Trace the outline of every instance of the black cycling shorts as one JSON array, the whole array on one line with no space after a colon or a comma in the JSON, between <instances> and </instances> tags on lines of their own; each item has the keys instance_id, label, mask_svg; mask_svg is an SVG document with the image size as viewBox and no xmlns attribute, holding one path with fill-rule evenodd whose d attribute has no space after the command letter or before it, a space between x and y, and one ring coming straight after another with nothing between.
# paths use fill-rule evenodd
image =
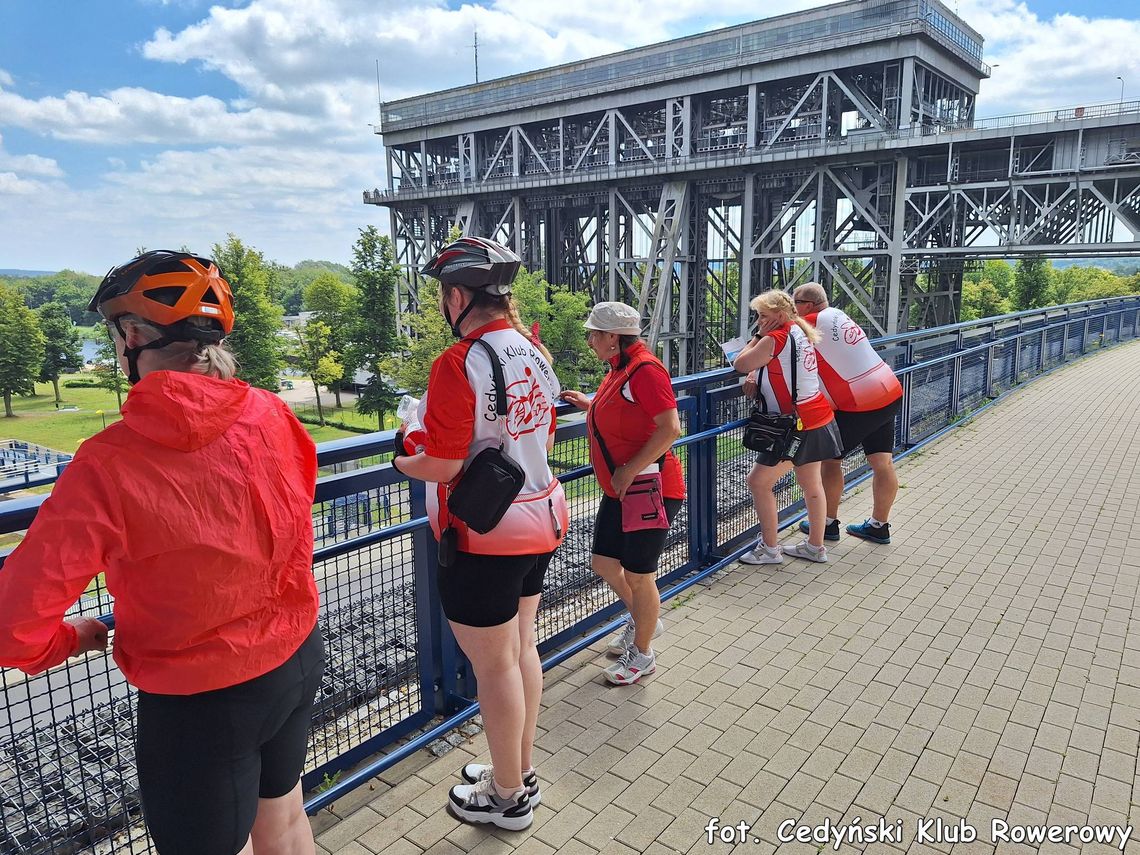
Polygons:
<instances>
[{"instance_id":1,"label":"black cycling shorts","mask_svg":"<svg viewBox=\"0 0 1140 855\"><path fill-rule=\"evenodd\" d=\"M632 532L623 532L621 501L603 494L595 519L592 551L594 555L618 559L624 570L638 574L648 574L657 572L659 559L664 549L669 529L649 529ZM671 524L683 504L683 499L664 498L667 519Z\"/></svg>"},{"instance_id":2,"label":"black cycling shorts","mask_svg":"<svg viewBox=\"0 0 1140 855\"><path fill-rule=\"evenodd\" d=\"M895 420L902 404L902 397L890 404L877 410L858 412L836 411L835 416L842 439L842 456L846 456L861 445L865 455L880 453L893 453L895 446Z\"/></svg>"},{"instance_id":3,"label":"black cycling shorts","mask_svg":"<svg viewBox=\"0 0 1140 855\"><path fill-rule=\"evenodd\" d=\"M450 567L438 567L437 581L440 599L446 618L458 624L476 627L490 627L505 623L517 615L520 598L541 594L545 575L554 554L498 556L458 552Z\"/></svg>"},{"instance_id":4,"label":"black cycling shorts","mask_svg":"<svg viewBox=\"0 0 1140 855\"><path fill-rule=\"evenodd\" d=\"M259 798L280 798L293 790L300 778L305 760L314 701L323 673L325 654L320 631L316 628L287 661L264 675L230 687L185 696L163 695L139 691L136 755L146 825L159 855L234 855L246 845L256 817Z\"/></svg>"}]
</instances>

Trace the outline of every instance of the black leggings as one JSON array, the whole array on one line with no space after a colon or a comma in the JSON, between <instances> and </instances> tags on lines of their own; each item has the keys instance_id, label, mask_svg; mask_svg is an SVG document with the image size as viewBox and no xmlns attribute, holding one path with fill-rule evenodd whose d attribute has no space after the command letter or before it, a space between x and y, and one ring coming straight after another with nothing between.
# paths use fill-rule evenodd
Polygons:
<instances>
[{"instance_id":1,"label":"black leggings","mask_svg":"<svg viewBox=\"0 0 1140 855\"><path fill-rule=\"evenodd\" d=\"M226 688L185 696L159 695L139 691L136 754L144 814L150 835L160 855L236 855L247 842L258 810L258 798L278 798L288 794L298 783L305 760L314 699L320 684L324 663L324 646L317 628L285 663L260 677Z\"/></svg>"}]
</instances>

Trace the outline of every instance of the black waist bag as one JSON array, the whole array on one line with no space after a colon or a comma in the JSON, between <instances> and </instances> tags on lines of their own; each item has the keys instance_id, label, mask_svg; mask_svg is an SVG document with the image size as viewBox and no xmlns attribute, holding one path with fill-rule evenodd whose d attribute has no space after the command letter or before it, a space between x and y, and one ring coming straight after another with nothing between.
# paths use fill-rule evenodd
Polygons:
<instances>
[{"instance_id":1,"label":"black waist bag","mask_svg":"<svg viewBox=\"0 0 1140 855\"><path fill-rule=\"evenodd\" d=\"M507 414L505 383L497 353L484 339L476 339L488 352L491 362L496 394L496 413L501 423L500 446L487 448L477 454L464 472L458 485L451 490L447 502L449 512L478 534L487 534L499 523L523 487L525 476L523 469L504 449L505 421Z\"/></svg>"},{"instance_id":2,"label":"black waist bag","mask_svg":"<svg viewBox=\"0 0 1140 855\"><path fill-rule=\"evenodd\" d=\"M767 404L760 387L766 366L760 370L757 380L756 397L761 406L754 408L745 427L742 442L745 448L759 453L767 458L762 462L766 465L774 465L784 458L797 428L798 417L794 414L771 413L767 411ZM794 410L797 394L797 379L796 374L797 356L794 338L789 333L788 342L791 348L791 394Z\"/></svg>"}]
</instances>

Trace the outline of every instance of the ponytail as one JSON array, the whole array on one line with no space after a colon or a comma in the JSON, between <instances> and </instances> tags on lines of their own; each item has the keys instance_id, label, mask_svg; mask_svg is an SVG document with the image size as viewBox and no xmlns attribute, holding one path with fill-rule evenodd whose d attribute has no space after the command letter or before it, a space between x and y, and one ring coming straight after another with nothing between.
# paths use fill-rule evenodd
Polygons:
<instances>
[{"instance_id":1,"label":"ponytail","mask_svg":"<svg viewBox=\"0 0 1140 855\"><path fill-rule=\"evenodd\" d=\"M547 361L553 365L553 358L550 352L532 332L525 327L518 313L516 304L512 296L499 298L505 301L504 311L508 321L515 330L534 345L543 355Z\"/></svg>"}]
</instances>

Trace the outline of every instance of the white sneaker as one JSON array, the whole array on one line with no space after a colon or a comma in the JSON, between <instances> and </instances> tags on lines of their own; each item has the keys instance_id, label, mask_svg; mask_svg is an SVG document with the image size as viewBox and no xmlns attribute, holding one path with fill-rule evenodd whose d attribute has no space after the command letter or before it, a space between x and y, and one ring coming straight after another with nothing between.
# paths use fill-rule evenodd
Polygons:
<instances>
[{"instance_id":1,"label":"white sneaker","mask_svg":"<svg viewBox=\"0 0 1140 855\"><path fill-rule=\"evenodd\" d=\"M507 830L520 831L530 826L533 820L533 810L526 788L521 789L510 798L502 798L495 792L492 777L488 776L473 785L455 785L450 789L448 806L452 814L458 818L473 823L490 823Z\"/></svg>"},{"instance_id":2,"label":"white sneaker","mask_svg":"<svg viewBox=\"0 0 1140 855\"><path fill-rule=\"evenodd\" d=\"M607 653L617 656L624 654L629 647L634 643L636 628L631 616L624 626L611 637L606 647ZM652 638L656 638L664 631L663 623L659 618Z\"/></svg>"},{"instance_id":3,"label":"white sneaker","mask_svg":"<svg viewBox=\"0 0 1140 855\"><path fill-rule=\"evenodd\" d=\"M740 563L751 565L778 564L782 563L783 559L783 553L780 546L770 547L765 544L761 539L752 550L744 554L738 559Z\"/></svg>"},{"instance_id":4,"label":"white sneaker","mask_svg":"<svg viewBox=\"0 0 1140 855\"><path fill-rule=\"evenodd\" d=\"M822 546L816 547L810 544L806 539L792 546L783 548L783 553L791 557L797 557L802 558L819 563L826 563L828 559L826 547Z\"/></svg>"},{"instance_id":5,"label":"white sneaker","mask_svg":"<svg viewBox=\"0 0 1140 855\"><path fill-rule=\"evenodd\" d=\"M472 784L477 783L485 779L493 777L493 766L489 764L470 763L465 765L461 771L461 775L464 780ZM536 772L532 771L523 775L523 785L528 794L532 808L538 806L541 801L541 796Z\"/></svg>"},{"instance_id":6,"label":"white sneaker","mask_svg":"<svg viewBox=\"0 0 1140 855\"><path fill-rule=\"evenodd\" d=\"M618 685L629 685L635 683L642 677L655 671L655 655L652 650L643 654L635 645L631 645L619 659L604 671L605 677L610 683Z\"/></svg>"}]
</instances>

